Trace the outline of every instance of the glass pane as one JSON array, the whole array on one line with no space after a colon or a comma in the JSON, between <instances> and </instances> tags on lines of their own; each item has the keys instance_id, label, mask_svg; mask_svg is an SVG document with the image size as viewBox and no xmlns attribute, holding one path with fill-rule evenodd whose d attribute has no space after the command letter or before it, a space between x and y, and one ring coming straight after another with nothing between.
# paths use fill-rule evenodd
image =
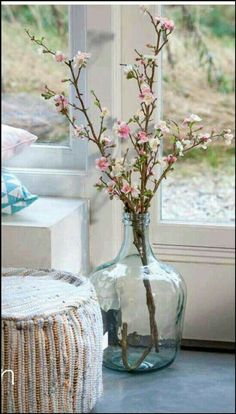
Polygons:
<instances>
[{"instance_id":1,"label":"glass pane","mask_svg":"<svg viewBox=\"0 0 236 414\"><path fill-rule=\"evenodd\" d=\"M3 37L2 66L2 122L9 125L25 129L39 137L37 143L64 145L69 144L69 128L65 118L56 112L53 102L44 100L41 96L45 85L59 93L63 91L68 92L68 83L61 83L62 79L66 77L66 66L62 63L56 63L52 55L40 54L40 47L32 43L24 30L27 29L38 38L44 37L47 44L54 50L62 50L68 54L68 6L58 5L2 5L2 33Z\"/></svg>"},{"instance_id":2,"label":"glass pane","mask_svg":"<svg viewBox=\"0 0 236 414\"><path fill-rule=\"evenodd\" d=\"M174 119L181 123L188 114L199 114L207 128L214 127L218 130L230 128L234 134L234 12L234 6L228 5L171 5L164 7L163 14L176 22L176 28L169 40L168 46L163 54L163 119ZM233 223L235 218L234 195L235 188L234 179L235 164L234 151L234 141L230 146L226 146L219 142L206 150L202 149L196 149L178 160L175 166L175 171L169 174L162 187L162 219L215 223ZM168 152L168 148L164 146L164 152Z\"/></svg>"}]
</instances>

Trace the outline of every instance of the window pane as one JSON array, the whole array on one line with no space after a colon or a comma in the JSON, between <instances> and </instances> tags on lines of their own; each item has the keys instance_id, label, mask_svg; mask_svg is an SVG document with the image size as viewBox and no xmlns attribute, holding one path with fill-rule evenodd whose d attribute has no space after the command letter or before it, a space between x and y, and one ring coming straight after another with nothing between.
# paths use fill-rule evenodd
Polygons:
<instances>
[{"instance_id":1,"label":"window pane","mask_svg":"<svg viewBox=\"0 0 236 414\"><path fill-rule=\"evenodd\" d=\"M68 83L60 83L63 78L68 77L66 67L63 63L56 63L52 55L40 54L40 48L31 42L24 29L27 29L38 38L44 37L47 44L54 50L62 50L68 54L68 7L61 5L2 5L3 62L2 67L3 72L2 85L2 122L9 125L26 129L39 137L37 143L41 143L65 145L69 143L69 128L65 118L56 112L55 107L51 101L46 101L40 96L44 89L45 85L59 93L63 91L68 92Z\"/></svg>"},{"instance_id":2,"label":"window pane","mask_svg":"<svg viewBox=\"0 0 236 414\"><path fill-rule=\"evenodd\" d=\"M192 113L197 114L201 117L206 127L214 127L218 130L229 128L234 132L234 6L226 5L173 5L164 7L163 14L174 20L176 24L176 28L169 41L168 46L163 54L163 119L174 119L181 123L185 116ZM219 142L206 150L197 149L186 155L176 163L174 172L170 173L162 188L162 219L192 221L215 223L230 223L234 221L234 187L234 142L228 147ZM168 152L168 148L164 144L164 152Z\"/></svg>"}]
</instances>

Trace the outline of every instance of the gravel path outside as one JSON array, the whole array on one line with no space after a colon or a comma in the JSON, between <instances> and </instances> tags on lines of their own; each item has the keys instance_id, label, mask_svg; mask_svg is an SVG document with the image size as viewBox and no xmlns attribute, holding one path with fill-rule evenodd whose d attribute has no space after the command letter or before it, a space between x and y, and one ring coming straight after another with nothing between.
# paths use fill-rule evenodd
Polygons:
<instances>
[{"instance_id":1,"label":"gravel path outside","mask_svg":"<svg viewBox=\"0 0 236 414\"><path fill-rule=\"evenodd\" d=\"M162 186L162 219L167 220L173 220L196 221L214 223L234 223L235 219L235 182L234 169L231 168L226 171L220 167L214 169L210 167L202 169L196 166L183 165L178 165L178 170L169 175Z\"/></svg>"}]
</instances>

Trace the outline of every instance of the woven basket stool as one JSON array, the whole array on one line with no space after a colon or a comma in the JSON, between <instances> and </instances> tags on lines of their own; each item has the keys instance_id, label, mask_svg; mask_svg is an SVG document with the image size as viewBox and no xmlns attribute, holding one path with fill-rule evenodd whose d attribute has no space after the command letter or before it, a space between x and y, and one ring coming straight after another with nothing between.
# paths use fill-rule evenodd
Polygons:
<instances>
[{"instance_id":1,"label":"woven basket stool","mask_svg":"<svg viewBox=\"0 0 236 414\"><path fill-rule=\"evenodd\" d=\"M102 342L103 334L101 313L94 290L90 282L85 278L76 276L69 273L49 270L3 269L2 276L2 371L2 413L87 413L91 411L102 392Z\"/></svg>"}]
</instances>

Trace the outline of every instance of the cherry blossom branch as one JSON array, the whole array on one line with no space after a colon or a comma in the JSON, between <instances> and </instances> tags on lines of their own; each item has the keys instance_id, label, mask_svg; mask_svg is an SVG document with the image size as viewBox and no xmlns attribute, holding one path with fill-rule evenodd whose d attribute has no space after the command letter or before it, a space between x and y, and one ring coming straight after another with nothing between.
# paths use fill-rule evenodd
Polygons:
<instances>
[{"instance_id":1,"label":"cherry blossom branch","mask_svg":"<svg viewBox=\"0 0 236 414\"><path fill-rule=\"evenodd\" d=\"M44 38L37 39L26 30L30 40L42 48L42 52L53 55L55 62L63 63L69 68L70 78L61 80L64 82L69 82L76 93L75 97L79 103L69 102L64 93L57 94L46 86L45 91L42 95L45 99L54 99L57 111L66 117L68 121L73 128L75 137L93 142L97 147L101 156L96 161L96 168L102 173L96 186L99 191L105 189L111 199L117 197L123 204L125 210L134 216L133 227L134 243L140 256L142 264L147 270L148 261L144 236L144 228L139 227L136 220L139 214L143 214L148 211L151 201L162 182L173 169L179 157L183 156L186 152L198 147L205 149L215 138L222 137L228 145L233 137L230 130L225 130L219 133L213 131L209 134L202 132L202 126L196 127L201 120L197 115L192 114L184 119L181 126L174 121L166 121L160 120L156 125L152 125L152 115L156 107L157 99L154 93L154 87L158 56L168 41L168 38L174 29L174 21L157 16L153 16L144 5L144 11L148 15L155 34L155 43L146 45L152 51L152 55L146 55L135 49L136 57L134 65L123 64L127 79L135 79L139 95L139 112L127 122L117 121L113 128L117 139L131 143L136 156L131 166L129 158L130 153L128 147L122 159L113 159L109 150L116 145L110 138L104 134L107 129L104 125L104 119L109 113L108 109L102 106L94 91L90 91L95 99L94 105L99 108L100 124L98 133L85 105L83 94L80 91L79 81L81 73L86 67L90 54L78 51L72 59L67 59L62 52L50 50L44 42ZM121 343L123 364L127 369L132 370L138 368L153 348L158 352L158 332L156 320L156 310L150 280L146 277L143 281L146 293L146 301L148 309L150 330L151 346L146 348L140 358L131 366L128 360L128 353L127 336L128 328L127 324L123 322ZM161 139L172 141L172 153L160 158L160 147ZM78 125L75 118L70 116L68 109L70 107L82 113L87 124L86 126ZM155 178L154 167L159 164L164 168L159 178ZM139 183L133 183L133 173L138 173ZM138 130L132 131L132 124L138 125ZM147 188L151 181L152 187Z\"/></svg>"}]
</instances>

